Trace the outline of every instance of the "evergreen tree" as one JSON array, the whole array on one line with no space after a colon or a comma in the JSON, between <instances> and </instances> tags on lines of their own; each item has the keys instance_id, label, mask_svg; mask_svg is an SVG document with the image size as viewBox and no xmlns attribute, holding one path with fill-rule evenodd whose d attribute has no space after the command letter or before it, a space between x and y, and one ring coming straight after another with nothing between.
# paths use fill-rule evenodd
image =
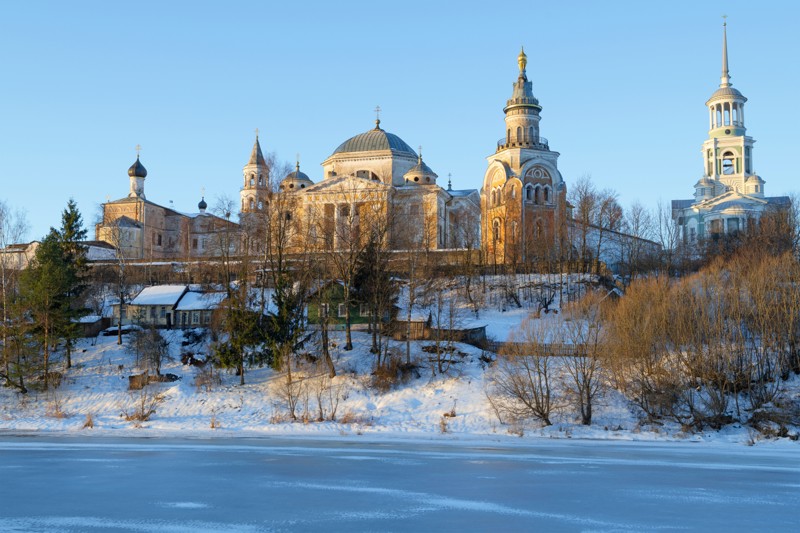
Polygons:
<instances>
[{"instance_id":1,"label":"evergreen tree","mask_svg":"<svg viewBox=\"0 0 800 533\"><path fill-rule=\"evenodd\" d=\"M87 232L83 225L82 217L75 201L71 198L62 214L62 224L58 234L63 254L63 258L67 268L68 289L66 293L68 318L63 325L62 337L65 339L66 367L71 368L71 354L74 343L80 333L80 326L78 319L87 314L81 298L86 288L86 278L88 269L86 253L86 248L83 242L86 238Z\"/></svg>"},{"instance_id":2,"label":"evergreen tree","mask_svg":"<svg viewBox=\"0 0 800 533\"><path fill-rule=\"evenodd\" d=\"M60 335L65 331L65 324L70 320L69 301L68 293L71 287L71 267L65 262L63 249L57 230L51 229L50 233L41 242L32 261L22 273L20 279L20 299L31 320L30 334L39 348L44 374L45 386L49 385L50 361L51 351L61 339Z\"/></svg>"}]
</instances>

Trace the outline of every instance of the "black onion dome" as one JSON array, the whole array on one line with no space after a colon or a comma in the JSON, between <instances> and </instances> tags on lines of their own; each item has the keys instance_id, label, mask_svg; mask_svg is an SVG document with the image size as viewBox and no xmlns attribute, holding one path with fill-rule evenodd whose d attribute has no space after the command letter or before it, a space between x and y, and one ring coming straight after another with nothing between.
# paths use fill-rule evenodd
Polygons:
<instances>
[{"instance_id":1,"label":"black onion dome","mask_svg":"<svg viewBox=\"0 0 800 533\"><path fill-rule=\"evenodd\" d=\"M207 209L207 204L205 201L203 196L198 204L198 209L202 211L206 209Z\"/></svg>"},{"instance_id":2,"label":"black onion dome","mask_svg":"<svg viewBox=\"0 0 800 533\"><path fill-rule=\"evenodd\" d=\"M141 163L138 156L135 162L128 170L128 175L131 177L135 177L144 178L147 176L147 172L145 168Z\"/></svg>"}]
</instances>

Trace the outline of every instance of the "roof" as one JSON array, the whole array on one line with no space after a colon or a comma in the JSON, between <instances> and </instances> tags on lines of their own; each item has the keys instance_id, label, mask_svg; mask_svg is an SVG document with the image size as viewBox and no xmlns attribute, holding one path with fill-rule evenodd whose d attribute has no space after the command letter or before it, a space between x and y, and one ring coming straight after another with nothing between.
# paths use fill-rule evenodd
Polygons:
<instances>
[{"instance_id":1,"label":"roof","mask_svg":"<svg viewBox=\"0 0 800 533\"><path fill-rule=\"evenodd\" d=\"M187 285L161 285L159 286L153 286L144 288L131 303L131 305L142 306L150 305L173 306L178 302L187 290Z\"/></svg>"},{"instance_id":2,"label":"roof","mask_svg":"<svg viewBox=\"0 0 800 533\"><path fill-rule=\"evenodd\" d=\"M341 153L391 150L395 152L412 156L417 158L417 155L412 148L399 137L376 126L376 128L352 137L341 144L334 152L334 154Z\"/></svg>"},{"instance_id":3,"label":"roof","mask_svg":"<svg viewBox=\"0 0 800 533\"><path fill-rule=\"evenodd\" d=\"M144 178L147 176L147 172L145 168L141 163L137 154L137 158L133 165L128 169L128 175L131 177L139 177Z\"/></svg>"},{"instance_id":4,"label":"roof","mask_svg":"<svg viewBox=\"0 0 800 533\"><path fill-rule=\"evenodd\" d=\"M257 165L266 166L266 162L263 155L260 145L259 140L257 135L251 154L248 165Z\"/></svg>"},{"instance_id":5,"label":"roof","mask_svg":"<svg viewBox=\"0 0 800 533\"><path fill-rule=\"evenodd\" d=\"M708 100L710 103L712 100L721 99L733 98L740 99L747 101L740 91L735 88L731 87L721 87L714 92Z\"/></svg>"},{"instance_id":6,"label":"roof","mask_svg":"<svg viewBox=\"0 0 800 533\"><path fill-rule=\"evenodd\" d=\"M177 311L186 311L207 310L216 309L225 298L226 292L214 292L204 293L189 291L180 300L176 308Z\"/></svg>"},{"instance_id":7,"label":"roof","mask_svg":"<svg viewBox=\"0 0 800 533\"><path fill-rule=\"evenodd\" d=\"M462 190L448 189L447 191L451 196L458 197L465 197L477 192L477 190L475 189Z\"/></svg>"}]
</instances>

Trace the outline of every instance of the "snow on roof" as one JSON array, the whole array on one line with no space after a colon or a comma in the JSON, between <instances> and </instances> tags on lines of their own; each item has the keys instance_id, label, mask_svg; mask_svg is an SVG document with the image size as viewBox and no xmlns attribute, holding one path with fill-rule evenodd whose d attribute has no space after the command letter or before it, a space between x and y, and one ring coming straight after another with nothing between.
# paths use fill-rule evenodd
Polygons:
<instances>
[{"instance_id":1,"label":"snow on roof","mask_svg":"<svg viewBox=\"0 0 800 533\"><path fill-rule=\"evenodd\" d=\"M192 292L187 292L180 301L176 309L178 311L186 311L207 310L216 309L225 298L226 292L212 292L208 293Z\"/></svg>"},{"instance_id":2,"label":"snow on roof","mask_svg":"<svg viewBox=\"0 0 800 533\"><path fill-rule=\"evenodd\" d=\"M145 287L130 304L139 306L148 305L157 305L172 306L176 304L187 289L187 285L162 285L158 286Z\"/></svg>"}]
</instances>

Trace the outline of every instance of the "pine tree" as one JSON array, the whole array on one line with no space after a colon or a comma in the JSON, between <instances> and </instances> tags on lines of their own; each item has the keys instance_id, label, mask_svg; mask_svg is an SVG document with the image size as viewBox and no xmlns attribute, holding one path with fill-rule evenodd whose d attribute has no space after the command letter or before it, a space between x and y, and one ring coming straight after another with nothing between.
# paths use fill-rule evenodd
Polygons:
<instances>
[{"instance_id":1,"label":"pine tree","mask_svg":"<svg viewBox=\"0 0 800 533\"><path fill-rule=\"evenodd\" d=\"M71 267L65 262L63 249L57 230L51 229L50 233L41 242L32 261L22 273L20 279L20 295L21 301L31 320L30 334L39 347L44 374L45 387L49 384L51 350L60 340L66 324L70 319L68 292L70 288Z\"/></svg>"},{"instance_id":2,"label":"pine tree","mask_svg":"<svg viewBox=\"0 0 800 533\"><path fill-rule=\"evenodd\" d=\"M83 243L86 237L87 231L84 227L81 214L75 201L71 198L62 214L62 224L58 234L59 239L62 249L64 261L67 267L67 275L69 287L66 294L68 300L67 304L68 318L64 324L62 335L66 343L66 368L72 368L71 356L73 345L80 332L80 325L77 320L86 314L81 297L86 288L85 280L88 268L85 245Z\"/></svg>"}]
</instances>

